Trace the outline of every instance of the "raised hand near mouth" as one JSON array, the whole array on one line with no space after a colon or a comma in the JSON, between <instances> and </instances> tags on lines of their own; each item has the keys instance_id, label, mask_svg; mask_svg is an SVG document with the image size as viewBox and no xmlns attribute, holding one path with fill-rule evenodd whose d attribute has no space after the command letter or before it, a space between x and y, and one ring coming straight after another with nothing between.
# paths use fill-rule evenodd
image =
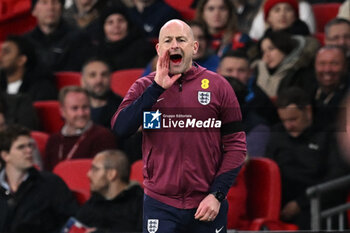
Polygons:
<instances>
[{"instance_id":1,"label":"raised hand near mouth","mask_svg":"<svg viewBox=\"0 0 350 233\"><path fill-rule=\"evenodd\" d=\"M177 74L172 76L172 77L169 76L170 56L169 51L168 51L163 54L164 55L159 56L157 63L156 72L155 78L154 79L157 84L163 88L166 89L170 88L181 76L181 74Z\"/></svg>"}]
</instances>

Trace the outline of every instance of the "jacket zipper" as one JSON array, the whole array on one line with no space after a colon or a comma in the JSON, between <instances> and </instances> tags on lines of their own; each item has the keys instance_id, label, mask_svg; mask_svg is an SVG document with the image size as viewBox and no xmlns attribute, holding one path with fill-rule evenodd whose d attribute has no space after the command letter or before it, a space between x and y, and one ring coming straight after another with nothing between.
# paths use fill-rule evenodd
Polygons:
<instances>
[{"instance_id":1,"label":"jacket zipper","mask_svg":"<svg viewBox=\"0 0 350 233\"><path fill-rule=\"evenodd\" d=\"M181 76L178 80L179 86L179 92L182 92L182 83L183 81Z\"/></svg>"}]
</instances>

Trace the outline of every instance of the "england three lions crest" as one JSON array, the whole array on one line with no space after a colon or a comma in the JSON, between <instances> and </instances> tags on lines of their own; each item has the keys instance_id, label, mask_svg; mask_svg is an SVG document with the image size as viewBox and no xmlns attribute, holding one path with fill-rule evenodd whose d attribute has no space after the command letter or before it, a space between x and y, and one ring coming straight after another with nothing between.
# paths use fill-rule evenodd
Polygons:
<instances>
[{"instance_id":1,"label":"england three lions crest","mask_svg":"<svg viewBox=\"0 0 350 233\"><path fill-rule=\"evenodd\" d=\"M149 233L153 233L157 232L158 228L159 220L157 219L148 219L147 229Z\"/></svg>"},{"instance_id":2,"label":"england three lions crest","mask_svg":"<svg viewBox=\"0 0 350 233\"><path fill-rule=\"evenodd\" d=\"M200 104L204 105L208 105L210 103L211 97L211 93L207 91L198 91L198 100Z\"/></svg>"}]
</instances>

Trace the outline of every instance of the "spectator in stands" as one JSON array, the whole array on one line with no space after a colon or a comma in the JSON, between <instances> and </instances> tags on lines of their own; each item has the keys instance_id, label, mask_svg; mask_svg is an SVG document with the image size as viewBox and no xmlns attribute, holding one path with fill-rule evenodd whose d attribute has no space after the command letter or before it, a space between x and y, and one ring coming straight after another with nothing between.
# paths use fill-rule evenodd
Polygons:
<instances>
[{"instance_id":1,"label":"spectator in stands","mask_svg":"<svg viewBox=\"0 0 350 233\"><path fill-rule=\"evenodd\" d=\"M38 130L38 119L36 115L35 110L30 99L24 95L8 95L0 92L0 132L2 132L6 129L8 125L14 125L14 124L22 126L32 130ZM33 161L35 165L39 168L43 168L42 160L42 156L36 144L35 146L33 156ZM30 128L26 126L29 124ZM1 164L0 167L1 170Z\"/></svg>"},{"instance_id":2,"label":"spectator in stands","mask_svg":"<svg viewBox=\"0 0 350 233\"><path fill-rule=\"evenodd\" d=\"M11 95L14 94L26 94L32 101L53 99L57 99L57 92L53 80L53 75L45 70L45 66L41 65L38 61L32 44L25 38L21 36L9 36L4 42L1 47L0 64L1 71L0 76L0 89L4 92Z\"/></svg>"},{"instance_id":3,"label":"spectator in stands","mask_svg":"<svg viewBox=\"0 0 350 233\"><path fill-rule=\"evenodd\" d=\"M89 29L97 26L98 22L98 18L106 7L107 5L108 0L72 0L72 4L69 8L64 10L63 14L63 18L71 25L78 28L85 29L89 30Z\"/></svg>"},{"instance_id":4,"label":"spectator in stands","mask_svg":"<svg viewBox=\"0 0 350 233\"><path fill-rule=\"evenodd\" d=\"M37 20L37 27L27 34L26 36L31 39L35 46L35 49L42 64L46 64L50 70L54 71L69 70L80 71L82 65L86 57L90 57L91 47L89 37L70 26L62 18L62 13L65 0L32 0L32 14Z\"/></svg>"},{"instance_id":5,"label":"spectator in stands","mask_svg":"<svg viewBox=\"0 0 350 233\"><path fill-rule=\"evenodd\" d=\"M237 14L239 29L244 33L248 34L252 25L253 21L255 17L258 13L263 0L232 0L233 3L235 7Z\"/></svg>"},{"instance_id":6,"label":"spectator in stands","mask_svg":"<svg viewBox=\"0 0 350 233\"><path fill-rule=\"evenodd\" d=\"M243 98L244 104L244 108L248 111L252 110L261 117L263 118L268 125L272 125L278 122L278 118L276 109L274 105L268 96L262 91L260 87L256 85L256 79L250 67L250 62L246 53L240 49L236 51L230 51L221 58L219 66L217 72L225 77L230 77L235 79L239 81L244 86L246 90L246 94ZM249 152L249 145L248 150Z\"/></svg>"},{"instance_id":7,"label":"spectator in stands","mask_svg":"<svg viewBox=\"0 0 350 233\"><path fill-rule=\"evenodd\" d=\"M248 35L244 34L239 31L237 21L236 12L232 3L230 0L200 0L197 5L196 11L196 15L195 19L200 22L206 25L208 29L209 33L211 37L211 47L215 50L219 57L225 54L226 51L246 47L250 44L251 41Z\"/></svg>"},{"instance_id":8,"label":"spectator in stands","mask_svg":"<svg viewBox=\"0 0 350 233\"><path fill-rule=\"evenodd\" d=\"M350 21L345 19L335 18L327 23L325 27L325 44L328 45L335 45L343 47L345 51L347 59L348 66L348 70L350 73Z\"/></svg>"},{"instance_id":9,"label":"spectator in stands","mask_svg":"<svg viewBox=\"0 0 350 233\"><path fill-rule=\"evenodd\" d=\"M205 24L195 21L188 23L192 30L194 35L194 39L199 42L199 47L197 52L193 57L194 61L198 63L200 65L210 70L215 72L217 69L220 60L219 58L210 47L210 37Z\"/></svg>"},{"instance_id":10,"label":"spectator in stands","mask_svg":"<svg viewBox=\"0 0 350 233\"><path fill-rule=\"evenodd\" d=\"M51 171L57 163L63 160L67 160L77 158L92 158L97 153L106 149L116 149L116 141L114 135L107 129L101 126L95 125L91 120L90 116L89 95L83 88L76 86L68 86L61 89L59 94L60 110L61 114L65 121L65 124L60 132L50 136L46 146L45 168Z\"/></svg>"},{"instance_id":11,"label":"spectator in stands","mask_svg":"<svg viewBox=\"0 0 350 233\"><path fill-rule=\"evenodd\" d=\"M32 103L31 98L24 94L11 94L11 95L4 93L0 93L0 110L5 118L6 124L18 124L26 127L32 130L39 130L39 121L35 110Z\"/></svg>"},{"instance_id":12,"label":"spectator in stands","mask_svg":"<svg viewBox=\"0 0 350 233\"><path fill-rule=\"evenodd\" d=\"M141 32L130 20L126 13L126 9L118 7L113 8L108 8L101 17L101 38L99 38L99 48L98 55L105 58L109 63L113 71L123 69L145 67L155 54L156 54L154 46L144 38Z\"/></svg>"},{"instance_id":13,"label":"spectator in stands","mask_svg":"<svg viewBox=\"0 0 350 233\"><path fill-rule=\"evenodd\" d=\"M128 9L128 15L132 22L140 28L142 29L147 38L152 39L157 39L160 29L168 20L175 19L180 19L182 18L180 14L163 0L134 0L134 7Z\"/></svg>"},{"instance_id":14,"label":"spectator in stands","mask_svg":"<svg viewBox=\"0 0 350 233\"><path fill-rule=\"evenodd\" d=\"M121 97L113 93L110 87L111 71L108 64L102 59L98 58L92 58L83 65L82 72L81 86L88 92L90 101L91 114L91 118L94 123L105 127L110 128L111 123L111 119L117 109L122 101Z\"/></svg>"},{"instance_id":15,"label":"spectator in stands","mask_svg":"<svg viewBox=\"0 0 350 233\"><path fill-rule=\"evenodd\" d=\"M313 95L315 111L315 123L321 128L330 127L334 125L340 102L342 101L346 93L349 80L347 80L346 73L346 61L344 51L341 47L329 45L321 48L316 55L315 66L315 71L317 82L317 88Z\"/></svg>"},{"instance_id":16,"label":"spectator in stands","mask_svg":"<svg viewBox=\"0 0 350 233\"><path fill-rule=\"evenodd\" d=\"M129 181L130 171L130 165L126 156L123 152L115 150L108 150L98 153L93 159L91 168L88 174L92 196L81 208L77 214L77 219L89 227L97 228L97 232L142 232L143 200L143 191L139 184Z\"/></svg>"},{"instance_id":17,"label":"spectator in stands","mask_svg":"<svg viewBox=\"0 0 350 233\"><path fill-rule=\"evenodd\" d=\"M306 195L306 189L311 186L321 182L327 168L327 148L328 142L326 133L317 131L313 126L312 116L313 116L311 103L310 99L303 90L296 87L293 87L280 93L276 103L278 109L278 113L282 123L275 126L272 131L270 141L267 146L265 155L273 160L278 164L281 173L282 191L282 207L280 215L282 220L292 223L297 224L301 230L310 229L310 215L309 200Z\"/></svg>"},{"instance_id":18,"label":"spectator in stands","mask_svg":"<svg viewBox=\"0 0 350 233\"><path fill-rule=\"evenodd\" d=\"M313 76L312 62L319 45L317 41L300 36L291 36L285 32L281 31L271 31L266 33L266 34L260 42L260 50L262 54L262 59L257 61L255 65L256 69L257 84L269 97L274 99L277 95L280 92L284 89L293 86L297 86L309 93L314 89L316 82Z\"/></svg>"},{"instance_id":19,"label":"spectator in stands","mask_svg":"<svg viewBox=\"0 0 350 233\"><path fill-rule=\"evenodd\" d=\"M291 34L308 36L316 31L316 24L313 12L312 7L307 1L301 0L265 0L260 11L255 18L253 22L252 27L249 34L252 38L258 40L263 37L267 25L267 30L271 30L273 31L280 30L284 30Z\"/></svg>"},{"instance_id":20,"label":"spectator in stands","mask_svg":"<svg viewBox=\"0 0 350 233\"><path fill-rule=\"evenodd\" d=\"M6 130L0 133L0 160L2 164L0 174L0 232L14 232L18 233L41 232L58 232L69 217L74 215L78 209L78 205L72 194L64 182L56 175L46 172L39 172L33 166L33 145L29 130L19 126L9 126Z\"/></svg>"},{"instance_id":21,"label":"spectator in stands","mask_svg":"<svg viewBox=\"0 0 350 233\"><path fill-rule=\"evenodd\" d=\"M346 19L349 21L350 21L350 0L345 0L341 6L340 5L339 11L337 17L337 18L341 18Z\"/></svg>"}]
</instances>

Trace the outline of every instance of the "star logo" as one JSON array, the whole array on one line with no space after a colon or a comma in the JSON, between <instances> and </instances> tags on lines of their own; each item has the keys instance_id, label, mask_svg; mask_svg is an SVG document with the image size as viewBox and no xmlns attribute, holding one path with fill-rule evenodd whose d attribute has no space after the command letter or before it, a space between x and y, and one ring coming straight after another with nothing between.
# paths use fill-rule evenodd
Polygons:
<instances>
[{"instance_id":1,"label":"star logo","mask_svg":"<svg viewBox=\"0 0 350 233\"><path fill-rule=\"evenodd\" d=\"M143 128L146 129L160 129L161 127L161 117L162 113L159 112L159 110L155 111L145 111L143 114Z\"/></svg>"},{"instance_id":2,"label":"star logo","mask_svg":"<svg viewBox=\"0 0 350 233\"><path fill-rule=\"evenodd\" d=\"M161 114L158 109L155 113L151 113L151 114L153 117L151 121L152 122L157 119L158 120L159 120L159 116L161 116Z\"/></svg>"}]
</instances>

